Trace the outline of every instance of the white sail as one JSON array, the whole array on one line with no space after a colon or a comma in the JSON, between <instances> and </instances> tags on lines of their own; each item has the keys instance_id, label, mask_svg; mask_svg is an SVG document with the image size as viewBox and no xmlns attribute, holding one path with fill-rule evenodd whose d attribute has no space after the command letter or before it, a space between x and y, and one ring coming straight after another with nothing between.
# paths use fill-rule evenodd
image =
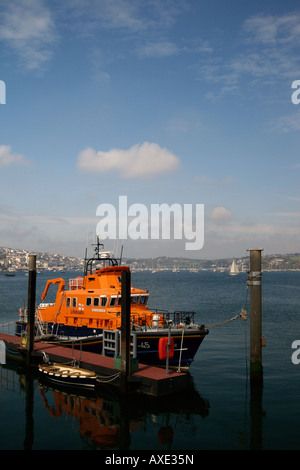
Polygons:
<instances>
[{"instance_id":1,"label":"white sail","mask_svg":"<svg viewBox=\"0 0 300 470\"><path fill-rule=\"evenodd\" d=\"M235 275L239 274L239 270L236 264L235 260L233 260L230 270L229 274L231 275Z\"/></svg>"}]
</instances>

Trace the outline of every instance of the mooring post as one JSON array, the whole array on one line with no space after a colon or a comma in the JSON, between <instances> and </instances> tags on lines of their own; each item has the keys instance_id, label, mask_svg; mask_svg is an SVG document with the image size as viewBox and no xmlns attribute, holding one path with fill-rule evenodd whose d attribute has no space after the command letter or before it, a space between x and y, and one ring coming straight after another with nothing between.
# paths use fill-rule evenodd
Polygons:
<instances>
[{"instance_id":1,"label":"mooring post","mask_svg":"<svg viewBox=\"0 0 300 470\"><path fill-rule=\"evenodd\" d=\"M27 349L27 365L29 366L31 362L31 358L34 347L34 337L35 315L36 291L36 255L29 255L29 266L28 297L28 308L27 331L27 341L26 345Z\"/></svg>"},{"instance_id":2,"label":"mooring post","mask_svg":"<svg viewBox=\"0 0 300 470\"><path fill-rule=\"evenodd\" d=\"M131 299L130 295L131 291L131 282L130 269L122 271L121 284L121 391L126 394L127 388L127 379L130 374L130 307Z\"/></svg>"},{"instance_id":3,"label":"mooring post","mask_svg":"<svg viewBox=\"0 0 300 470\"><path fill-rule=\"evenodd\" d=\"M248 279L248 284L250 287L250 379L258 380L262 380L263 376L262 355L262 282L261 259L261 253L262 249L254 249L250 251L250 269Z\"/></svg>"},{"instance_id":4,"label":"mooring post","mask_svg":"<svg viewBox=\"0 0 300 470\"><path fill-rule=\"evenodd\" d=\"M166 367L166 375L169 375L169 357L171 341L171 322L169 322L168 329L168 337L167 350Z\"/></svg>"}]
</instances>

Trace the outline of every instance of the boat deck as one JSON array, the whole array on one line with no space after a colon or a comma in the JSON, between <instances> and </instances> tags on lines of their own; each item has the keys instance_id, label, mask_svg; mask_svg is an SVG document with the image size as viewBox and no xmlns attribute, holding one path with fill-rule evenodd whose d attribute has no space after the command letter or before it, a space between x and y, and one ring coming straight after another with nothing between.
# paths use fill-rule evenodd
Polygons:
<instances>
[{"instance_id":1,"label":"boat deck","mask_svg":"<svg viewBox=\"0 0 300 470\"><path fill-rule=\"evenodd\" d=\"M112 358L89 352L56 345L52 343L42 342L35 342L33 355L36 361L42 362L42 353L46 354L51 362L66 363L70 363L74 360L80 363L80 367L96 372L103 379L103 383L121 387L121 372L114 367L114 358ZM166 369L142 364L138 364L138 369L127 378L128 384L128 391L132 393L144 394L157 397L178 393L187 390L190 384L190 378L188 373L180 372L170 369L167 376ZM17 336L0 333L0 341L4 341L6 348L8 357L24 360L26 357L27 349L21 346L21 338Z\"/></svg>"}]
</instances>

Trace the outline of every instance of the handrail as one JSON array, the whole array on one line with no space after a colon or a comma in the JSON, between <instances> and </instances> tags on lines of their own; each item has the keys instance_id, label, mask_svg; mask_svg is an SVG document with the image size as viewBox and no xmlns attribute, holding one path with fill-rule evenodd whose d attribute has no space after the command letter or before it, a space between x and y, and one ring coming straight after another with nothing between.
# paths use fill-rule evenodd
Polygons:
<instances>
[{"instance_id":1,"label":"handrail","mask_svg":"<svg viewBox=\"0 0 300 470\"><path fill-rule=\"evenodd\" d=\"M9 322L3 323L0 324L0 329L1 333L6 334L4 333L8 334L11 333L12 325L13 325L15 329L16 323L14 320L13 322ZM15 333L15 331L12 332ZM7 326L7 330L6 328Z\"/></svg>"},{"instance_id":2,"label":"handrail","mask_svg":"<svg viewBox=\"0 0 300 470\"><path fill-rule=\"evenodd\" d=\"M195 311L185 311L177 310L179 311L170 312L167 310L153 309L149 309L157 314L158 314L162 315L165 322L172 320L172 321L174 325L178 325L182 323L186 325L188 325L195 322L194 321Z\"/></svg>"}]
</instances>

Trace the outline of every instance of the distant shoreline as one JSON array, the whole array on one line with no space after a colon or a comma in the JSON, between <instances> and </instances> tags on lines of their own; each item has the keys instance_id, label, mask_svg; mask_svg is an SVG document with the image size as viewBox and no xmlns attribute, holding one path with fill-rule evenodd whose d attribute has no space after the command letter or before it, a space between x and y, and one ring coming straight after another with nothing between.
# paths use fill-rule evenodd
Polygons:
<instances>
[{"instance_id":1,"label":"distant shoreline","mask_svg":"<svg viewBox=\"0 0 300 470\"><path fill-rule=\"evenodd\" d=\"M228 271L233 258L205 259L192 259L180 257L167 257L162 256L154 258L124 258L123 263L129 265L133 271L151 270L155 271L164 270L188 270L192 271L203 270ZM79 271L83 269L84 260L81 258L72 257L59 254L52 254L41 252L37 252L37 268L42 271L56 271L61 272L65 270L72 270ZM27 271L28 267L28 256L31 252L22 249L0 248L0 272L15 271ZM262 256L262 267L264 271L296 271L300 270L300 253L295 253L291 254L278 254ZM239 257L235 259L240 271L247 271L249 261L249 257Z\"/></svg>"}]
</instances>

